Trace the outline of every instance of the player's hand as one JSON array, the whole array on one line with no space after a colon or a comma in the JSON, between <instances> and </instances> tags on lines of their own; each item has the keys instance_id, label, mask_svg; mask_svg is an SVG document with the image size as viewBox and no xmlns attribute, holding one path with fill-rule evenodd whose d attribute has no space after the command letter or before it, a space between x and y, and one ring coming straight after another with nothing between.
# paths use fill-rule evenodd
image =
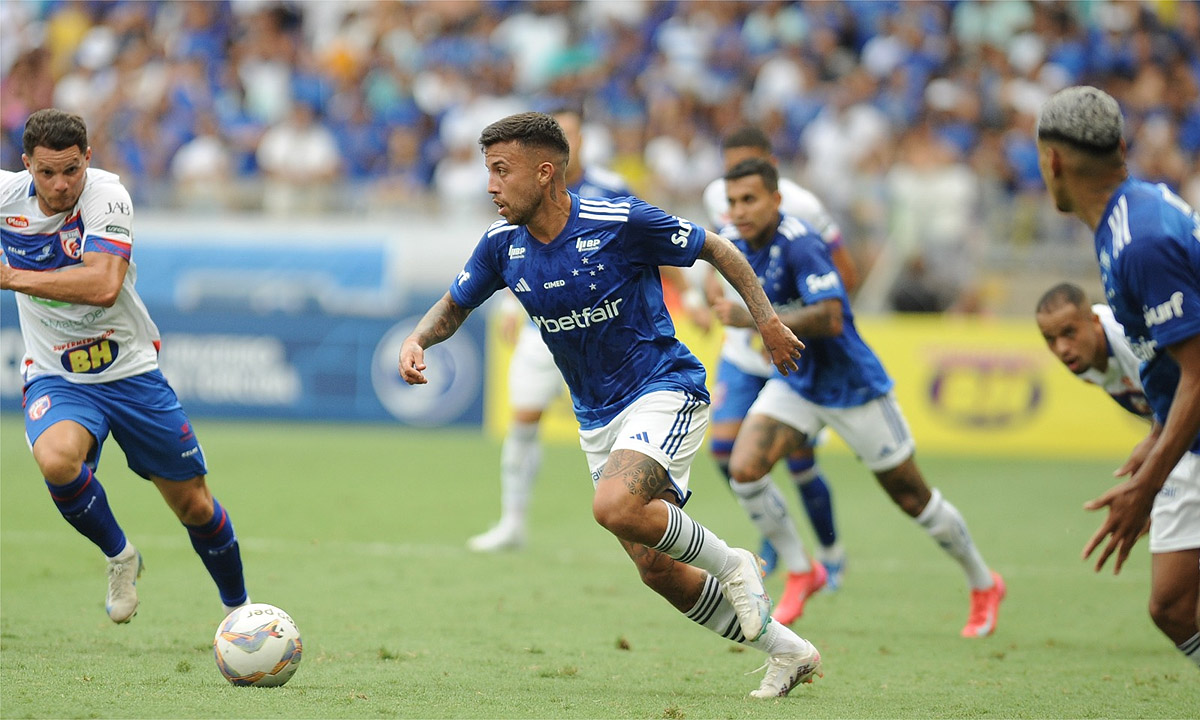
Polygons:
<instances>
[{"instance_id":1,"label":"player's hand","mask_svg":"<svg viewBox=\"0 0 1200 720\"><path fill-rule=\"evenodd\" d=\"M798 368L796 360L800 358L804 345L796 336L791 329L784 325L777 315L773 315L764 325L759 326L759 331L766 349L770 356L772 364L785 376Z\"/></svg>"},{"instance_id":2,"label":"player's hand","mask_svg":"<svg viewBox=\"0 0 1200 720\"><path fill-rule=\"evenodd\" d=\"M723 296L714 299L711 306L713 314L722 324L728 327L753 328L755 323L747 308L743 305L732 301Z\"/></svg>"},{"instance_id":3,"label":"player's hand","mask_svg":"<svg viewBox=\"0 0 1200 720\"><path fill-rule=\"evenodd\" d=\"M413 338L408 338L403 343L399 357L399 372L402 378L410 385L426 384L427 380L422 373L427 367L424 361L424 349Z\"/></svg>"},{"instance_id":4,"label":"player's hand","mask_svg":"<svg viewBox=\"0 0 1200 720\"><path fill-rule=\"evenodd\" d=\"M1084 548L1082 558L1086 560L1101 543L1105 544L1095 564L1095 571L1100 572L1110 556L1116 553L1114 574L1118 574L1137 541L1147 530L1155 492L1148 492L1144 484L1131 479L1115 486L1097 498L1085 503L1084 508L1090 512L1108 507L1108 515Z\"/></svg>"}]
</instances>

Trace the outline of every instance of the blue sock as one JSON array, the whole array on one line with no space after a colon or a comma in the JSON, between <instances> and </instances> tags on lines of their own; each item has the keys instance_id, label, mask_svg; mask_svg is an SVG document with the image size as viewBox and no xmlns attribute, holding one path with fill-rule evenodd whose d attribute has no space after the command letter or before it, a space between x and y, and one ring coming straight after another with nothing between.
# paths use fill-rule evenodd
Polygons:
<instances>
[{"instance_id":1,"label":"blue sock","mask_svg":"<svg viewBox=\"0 0 1200 720\"><path fill-rule=\"evenodd\" d=\"M731 480L730 469L730 459L734 441L715 439L711 441L711 452L719 470L727 482Z\"/></svg>"},{"instance_id":2,"label":"blue sock","mask_svg":"<svg viewBox=\"0 0 1200 720\"><path fill-rule=\"evenodd\" d=\"M831 493L827 484L812 460L797 461L789 458L788 466L819 543L827 548L836 542L837 536L832 507Z\"/></svg>"},{"instance_id":3,"label":"blue sock","mask_svg":"<svg viewBox=\"0 0 1200 720\"><path fill-rule=\"evenodd\" d=\"M82 465L80 473L75 480L65 485L56 485L46 482L48 489L55 504L62 515L73 527L100 548L108 558L116 557L126 546L126 537L113 515L103 488L87 465Z\"/></svg>"},{"instance_id":4,"label":"blue sock","mask_svg":"<svg viewBox=\"0 0 1200 720\"><path fill-rule=\"evenodd\" d=\"M247 600L239 545L227 513L214 496L213 501L213 518L207 523L200 526L186 525L192 545L216 584L222 601L227 606L238 606Z\"/></svg>"}]
</instances>

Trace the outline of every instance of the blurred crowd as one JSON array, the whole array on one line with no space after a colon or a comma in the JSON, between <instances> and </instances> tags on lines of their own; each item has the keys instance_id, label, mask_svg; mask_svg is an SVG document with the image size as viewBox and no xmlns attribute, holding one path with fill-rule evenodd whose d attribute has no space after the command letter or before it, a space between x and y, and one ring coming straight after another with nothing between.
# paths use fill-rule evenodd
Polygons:
<instances>
[{"instance_id":1,"label":"blurred crowd","mask_svg":"<svg viewBox=\"0 0 1200 720\"><path fill-rule=\"evenodd\" d=\"M512 112L574 104L585 109L585 161L621 172L640 196L672 210L697 208L702 188L721 172L720 139L741 124L757 124L771 136L783 172L819 194L863 257L889 252L894 276L947 272L966 285L984 247L998 235L1010 244L1047 243L1069 233L1046 208L1032 132L1041 101L1062 86L1094 83L1119 99L1126 114L1131 166L1138 175L1167 184L1200 207L1200 3L1186 2L977 0L837 2L650 0L220 1L25 0L0 4L6 40L0 47L0 165L20 168L20 135L27 113L51 105L80 113L89 121L96 165L119 172L141 204L175 208L374 213L489 202L476 139L484 124Z\"/></svg>"}]
</instances>

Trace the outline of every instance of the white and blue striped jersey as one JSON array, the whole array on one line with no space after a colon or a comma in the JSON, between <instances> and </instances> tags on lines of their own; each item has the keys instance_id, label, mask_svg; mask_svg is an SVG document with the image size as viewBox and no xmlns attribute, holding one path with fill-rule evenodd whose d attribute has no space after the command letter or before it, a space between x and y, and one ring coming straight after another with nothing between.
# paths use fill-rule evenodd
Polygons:
<instances>
[{"instance_id":1,"label":"white and blue striped jersey","mask_svg":"<svg viewBox=\"0 0 1200 720\"><path fill-rule=\"evenodd\" d=\"M768 297L777 308L795 304L812 305L828 299L837 299L841 304L843 316L843 333L833 337L801 337L806 346L798 362L798 369L784 378L801 396L818 405L829 407L856 407L887 393L894 385L878 358L857 332L849 302L831 257L829 246L811 227L797 218L781 213L781 220L773 240L761 249L753 250L735 231L728 236L743 252L757 275Z\"/></svg>"},{"instance_id":2,"label":"white and blue striped jersey","mask_svg":"<svg viewBox=\"0 0 1200 720\"><path fill-rule=\"evenodd\" d=\"M536 324L571 392L576 416L583 430L604 426L636 398L656 390L686 391L708 401L703 364L676 338L674 326L664 303L659 265L691 266L698 257L706 237L703 227L673 216L632 196L608 200L584 199L570 193L571 215L559 236L546 245L533 238L525 227L498 221L487 230L449 291L453 300L462 307L476 308L501 288L508 287Z\"/></svg>"},{"instance_id":3,"label":"white and blue striped jersey","mask_svg":"<svg viewBox=\"0 0 1200 720\"><path fill-rule=\"evenodd\" d=\"M27 353L21 366L26 381L41 375L59 375L72 382L88 384L110 382L156 369L159 333L135 289L136 267L131 258L133 210L129 195L115 174L89 167L81 195L73 209L48 216L41 212L29 171L0 172L0 233L4 262L17 269L54 272L80 264L84 253L95 252L114 254L129 260L123 286L113 306L109 308L48 300L16 292L21 329Z\"/></svg>"},{"instance_id":4,"label":"white and blue striped jersey","mask_svg":"<svg viewBox=\"0 0 1200 720\"><path fill-rule=\"evenodd\" d=\"M1145 394L1159 422L1165 422L1180 378L1179 368L1164 348L1200 334L1200 215L1166 187L1131 178L1121 184L1110 199L1095 233L1095 248L1106 297L1136 356L1142 361L1141 378ZM1190 447L1192 452L1200 452L1199 435Z\"/></svg>"}]
</instances>

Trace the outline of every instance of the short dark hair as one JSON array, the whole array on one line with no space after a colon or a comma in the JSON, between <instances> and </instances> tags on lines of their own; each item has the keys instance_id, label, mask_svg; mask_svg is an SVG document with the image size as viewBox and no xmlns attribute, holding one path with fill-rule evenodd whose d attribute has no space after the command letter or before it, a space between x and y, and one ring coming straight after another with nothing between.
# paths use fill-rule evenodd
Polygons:
<instances>
[{"instance_id":1,"label":"short dark hair","mask_svg":"<svg viewBox=\"0 0 1200 720\"><path fill-rule=\"evenodd\" d=\"M37 111L30 115L25 124L22 142L24 155L32 157L35 147L43 147L56 151L64 150L73 146L79 148L82 153L86 153L88 146L87 130L86 125L80 116L53 108L48 108Z\"/></svg>"},{"instance_id":2,"label":"short dark hair","mask_svg":"<svg viewBox=\"0 0 1200 720\"><path fill-rule=\"evenodd\" d=\"M1045 292L1037 304L1036 313L1040 314L1050 312L1065 304L1070 304L1078 308L1085 308L1089 305L1087 296L1083 289L1071 282L1064 282L1056 285Z\"/></svg>"},{"instance_id":3,"label":"short dark hair","mask_svg":"<svg viewBox=\"0 0 1200 720\"><path fill-rule=\"evenodd\" d=\"M777 168L771 163L764 159L758 158L750 158L739 162L727 171L723 178L728 181L756 175L760 176L766 189L772 193L778 191L779 176Z\"/></svg>"},{"instance_id":4,"label":"short dark hair","mask_svg":"<svg viewBox=\"0 0 1200 720\"><path fill-rule=\"evenodd\" d=\"M770 140L762 130L753 126L745 126L726 135L722 142L722 149L739 148L747 147L761 150L770 156L773 152Z\"/></svg>"},{"instance_id":5,"label":"short dark hair","mask_svg":"<svg viewBox=\"0 0 1200 720\"><path fill-rule=\"evenodd\" d=\"M540 148L559 155L564 169L569 160L570 150L566 136L560 124L549 114L537 112L527 112L508 116L491 124L484 129L479 139L480 148L485 151L492 145L503 142L516 142L531 148Z\"/></svg>"}]
</instances>

